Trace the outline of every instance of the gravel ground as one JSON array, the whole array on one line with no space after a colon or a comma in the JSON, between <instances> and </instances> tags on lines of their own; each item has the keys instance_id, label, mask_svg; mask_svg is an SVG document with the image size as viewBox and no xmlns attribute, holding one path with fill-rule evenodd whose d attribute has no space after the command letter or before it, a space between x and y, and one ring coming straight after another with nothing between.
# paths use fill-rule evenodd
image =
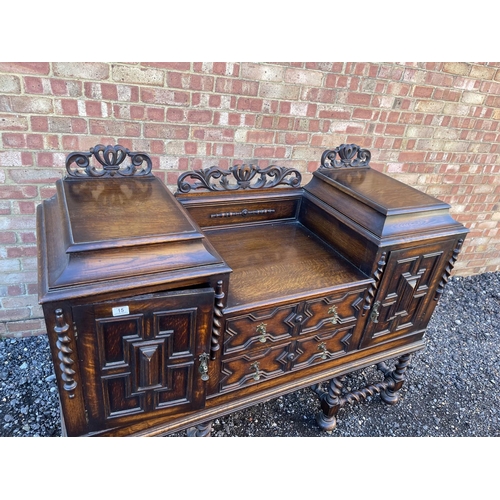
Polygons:
<instances>
[{"instance_id":1,"label":"gravel ground","mask_svg":"<svg viewBox=\"0 0 500 500\"><path fill-rule=\"evenodd\" d=\"M500 272L467 277L455 277L450 280L432 318L427 335L428 344L425 350L414 355L398 405L388 407L377 394L363 402L345 406L339 411L337 428L329 433L319 430L315 422L315 415L319 408L317 397L310 389L302 390L216 420L212 433L214 437L233 436L374 437L381 436L426 436L441 437L464 436L487 437L500 436ZM0 437L30 436L50 437L61 435L57 389L46 335L21 339L0 339ZM382 376L370 367L346 378L346 387L355 389Z\"/></svg>"}]
</instances>

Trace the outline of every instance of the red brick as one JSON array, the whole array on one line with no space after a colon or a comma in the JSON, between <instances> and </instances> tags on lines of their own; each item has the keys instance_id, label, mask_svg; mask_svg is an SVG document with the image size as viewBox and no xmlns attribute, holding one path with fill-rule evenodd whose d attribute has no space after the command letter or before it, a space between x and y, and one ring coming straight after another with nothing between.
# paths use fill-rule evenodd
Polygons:
<instances>
[{"instance_id":1,"label":"red brick","mask_svg":"<svg viewBox=\"0 0 500 500\"><path fill-rule=\"evenodd\" d=\"M71 121L71 128L73 133L78 134L84 134L88 133L87 122L86 120L79 118L72 118Z\"/></svg>"},{"instance_id":2,"label":"red brick","mask_svg":"<svg viewBox=\"0 0 500 500\"><path fill-rule=\"evenodd\" d=\"M247 141L250 143L266 143L271 144L274 139L274 132L261 131L255 130L250 130L247 134Z\"/></svg>"},{"instance_id":3,"label":"red brick","mask_svg":"<svg viewBox=\"0 0 500 500\"><path fill-rule=\"evenodd\" d=\"M209 106L215 108L219 107L221 104L221 96L219 95L210 95L209 98Z\"/></svg>"},{"instance_id":4,"label":"red brick","mask_svg":"<svg viewBox=\"0 0 500 500\"><path fill-rule=\"evenodd\" d=\"M25 186L0 185L0 199L18 199L33 198L37 196L37 190L36 186L29 185Z\"/></svg>"},{"instance_id":5,"label":"red brick","mask_svg":"<svg viewBox=\"0 0 500 500\"><path fill-rule=\"evenodd\" d=\"M3 144L5 148L26 148L26 135L17 133L3 133L2 138Z\"/></svg>"},{"instance_id":6,"label":"red brick","mask_svg":"<svg viewBox=\"0 0 500 500\"><path fill-rule=\"evenodd\" d=\"M28 93L43 94L44 92L42 79L39 77L24 77L24 79L25 91Z\"/></svg>"},{"instance_id":7,"label":"red brick","mask_svg":"<svg viewBox=\"0 0 500 500\"><path fill-rule=\"evenodd\" d=\"M159 121L164 121L164 117L165 113L164 108L146 108L147 116L148 120Z\"/></svg>"},{"instance_id":8,"label":"red brick","mask_svg":"<svg viewBox=\"0 0 500 500\"><path fill-rule=\"evenodd\" d=\"M35 132L47 132L48 130L48 118L45 116L31 116L30 119L32 130Z\"/></svg>"},{"instance_id":9,"label":"red brick","mask_svg":"<svg viewBox=\"0 0 500 500\"><path fill-rule=\"evenodd\" d=\"M350 92L347 97L347 101L349 104L362 105L369 105L371 100L371 95L369 94L358 93Z\"/></svg>"},{"instance_id":10,"label":"red brick","mask_svg":"<svg viewBox=\"0 0 500 500\"><path fill-rule=\"evenodd\" d=\"M43 136L40 134L28 134L27 137L27 147L31 149L42 149L44 144L43 140Z\"/></svg>"},{"instance_id":11,"label":"red brick","mask_svg":"<svg viewBox=\"0 0 500 500\"><path fill-rule=\"evenodd\" d=\"M16 242L16 233L14 232L1 231L0 234L0 243L3 244L15 244ZM1 191L0 192L0 198L1 196ZM0 188L1 189L1 185Z\"/></svg>"},{"instance_id":12,"label":"red brick","mask_svg":"<svg viewBox=\"0 0 500 500\"><path fill-rule=\"evenodd\" d=\"M48 75L50 71L50 67L49 63L39 62L0 62L0 72L11 73L38 74L44 75Z\"/></svg>"},{"instance_id":13,"label":"red brick","mask_svg":"<svg viewBox=\"0 0 500 500\"><path fill-rule=\"evenodd\" d=\"M212 112L210 111L190 110L189 112L188 110L187 118L188 122L193 123L210 123L212 119Z\"/></svg>"},{"instance_id":14,"label":"red brick","mask_svg":"<svg viewBox=\"0 0 500 500\"><path fill-rule=\"evenodd\" d=\"M191 62L141 62L140 64L144 66L159 68L164 69L169 69L181 71L189 71L191 66Z\"/></svg>"},{"instance_id":15,"label":"red brick","mask_svg":"<svg viewBox=\"0 0 500 500\"><path fill-rule=\"evenodd\" d=\"M260 112L262 109L263 104L263 100L261 99L243 98L243 97L238 99L237 108L239 110L243 110L256 112Z\"/></svg>"},{"instance_id":16,"label":"red brick","mask_svg":"<svg viewBox=\"0 0 500 500\"><path fill-rule=\"evenodd\" d=\"M166 120L169 121L184 121L185 119L185 114L184 110L177 108L168 108L167 111L166 116Z\"/></svg>"},{"instance_id":17,"label":"red brick","mask_svg":"<svg viewBox=\"0 0 500 500\"><path fill-rule=\"evenodd\" d=\"M372 117L373 112L371 110L363 108L355 108L352 115L353 118L364 119L371 119Z\"/></svg>"},{"instance_id":18,"label":"red brick","mask_svg":"<svg viewBox=\"0 0 500 500\"><path fill-rule=\"evenodd\" d=\"M401 151L398 156L398 161L401 162L423 162L425 159L425 152L409 151L411 152Z\"/></svg>"},{"instance_id":19,"label":"red brick","mask_svg":"<svg viewBox=\"0 0 500 500\"><path fill-rule=\"evenodd\" d=\"M28 257L32 257L37 255L37 246L26 246L22 247L18 246L16 247L7 247L7 257L10 258Z\"/></svg>"},{"instance_id":20,"label":"red brick","mask_svg":"<svg viewBox=\"0 0 500 500\"><path fill-rule=\"evenodd\" d=\"M297 144L307 144L309 140L309 134L305 133L286 133L285 136L285 143L288 144L292 145Z\"/></svg>"},{"instance_id":21,"label":"red brick","mask_svg":"<svg viewBox=\"0 0 500 500\"><path fill-rule=\"evenodd\" d=\"M61 102L60 100L61 104L62 111L64 115L68 115L79 116L78 103L76 100L70 99L62 99Z\"/></svg>"}]
</instances>

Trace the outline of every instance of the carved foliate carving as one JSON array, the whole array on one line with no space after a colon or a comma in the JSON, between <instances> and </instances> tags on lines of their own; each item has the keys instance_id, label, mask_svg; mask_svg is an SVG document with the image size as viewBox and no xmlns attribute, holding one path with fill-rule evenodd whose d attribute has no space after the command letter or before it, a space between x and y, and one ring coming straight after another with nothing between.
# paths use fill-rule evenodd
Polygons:
<instances>
[{"instance_id":1,"label":"carved foliate carving","mask_svg":"<svg viewBox=\"0 0 500 500\"><path fill-rule=\"evenodd\" d=\"M186 172L178 177L178 193L187 193L192 190L203 188L212 191L233 191L241 189L259 189L272 188L279 185L287 185L293 187L300 187L301 175L299 171L293 168L289 168L272 165L264 169L252 164L244 164L240 165L235 165L226 170L221 169L215 166L198 170ZM199 182L190 183L185 180L189 178L199 180ZM217 182L212 182L217 179L221 179Z\"/></svg>"},{"instance_id":2,"label":"carved foliate carving","mask_svg":"<svg viewBox=\"0 0 500 500\"><path fill-rule=\"evenodd\" d=\"M359 146L355 144L343 144L332 150L327 150L322 154L321 161L321 168L334 168L357 167L369 167L369 163L371 158L371 154L369 150L363 149Z\"/></svg>"},{"instance_id":3,"label":"carved foliate carving","mask_svg":"<svg viewBox=\"0 0 500 500\"><path fill-rule=\"evenodd\" d=\"M135 153L120 145L112 146L110 145L106 146L99 144L89 150L89 152L74 152L69 154L66 159L66 169L69 177L74 178L102 178L118 176L128 177L135 176L146 176L151 175L152 165L150 157L145 153ZM130 165L125 166L121 165L128 156L131 161ZM99 165L95 166L90 165L90 160L93 156ZM146 166L139 169L144 162Z\"/></svg>"}]
</instances>

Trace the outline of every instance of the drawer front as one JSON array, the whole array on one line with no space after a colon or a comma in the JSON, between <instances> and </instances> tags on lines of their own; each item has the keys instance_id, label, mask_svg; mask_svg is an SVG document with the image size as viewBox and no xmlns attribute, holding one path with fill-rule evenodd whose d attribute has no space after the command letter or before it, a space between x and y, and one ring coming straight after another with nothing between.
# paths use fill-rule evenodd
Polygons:
<instances>
[{"instance_id":1,"label":"drawer front","mask_svg":"<svg viewBox=\"0 0 500 500\"><path fill-rule=\"evenodd\" d=\"M242 356L234 359L222 362L220 385L220 391L226 391L236 389L258 383L281 375L287 371L291 360L290 359L290 344L285 344L271 347L251 353Z\"/></svg>"},{"instance_id":2,"label":"drawer front","mask_svg":"<svg viewBox=\"0 0 500 500\"><path fill-rule=\"evenodd\" d=\"M301 323L300 335L305 335L343 328L347 325L351 325L357 321L363 306L363 299L366 288L362 288L305 301Z\"/></svg>"},{"instance_id":3,"label":"drawer front","mask_svg":"<svg viewBox=\"0 0 500 500\"><path fill-rule=\"evenodd\" d=\"M296 318L297 304L283 306L257 310L248 314L227 319L226 321L223 354L235 354L247 350L274 344L290 338L296 323Z\"/></svg>"},{"instance_id":4,"label":"drawer front","mask_svg":"<svg viewBox=\"0 0 500 500\"><path fill-rule=\"evenodd\" d=\"M345 326L335 330L324 332L312 337L302 338L297 341L294 349L292 370L302 369L313 365L323 363L339 357L351 350L353 345L353 326Z\"/></svg>"}]
</instances>

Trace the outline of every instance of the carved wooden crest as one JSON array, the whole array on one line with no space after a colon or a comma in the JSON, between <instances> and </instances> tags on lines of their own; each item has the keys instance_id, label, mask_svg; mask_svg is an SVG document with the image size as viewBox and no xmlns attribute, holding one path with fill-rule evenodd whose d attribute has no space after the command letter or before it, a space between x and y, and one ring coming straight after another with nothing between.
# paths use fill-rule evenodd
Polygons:
<instances>
[{"instance_id":1,"label":"carved wooden crest","mask_svg":"<svg viewBox=\"0 0 500 500\"><path fill-rule=\"evenodd\" d=\"M334 168L357 167L369 167L369 163L371 158L371 154L369 150L360 148L360 146L353 144L343 144L332 150L326 150L322 155L320 168Z\"/></svg>"},{"instance_id":2,"label":"carved wooden crest","mask_svg":"<svg viewBox=\"0 0 500 500\"><path fill-rule=\"evenodd\" d=\"M300 187L301 175L299 171L293 168L287 168L273 165L264 169L252 164L244 164L240 165L235 165L226 170L221 169L215 166L199 170L189 171L178 177L178 193L187 193L191 190L203 188L212 191L232 191L242 189L247 189L272 188L279 185L287 185L291 187ZM189 183L185 180L189 178L198 180L198 182ZM218 179L218 182L213 182Z\"/></svg>"},{"instance_id":3,"label":"carved wooden crest","mask_svg":"<svg viewBox=\"0 0 500 500\"><path fill-rule=\"evenodd\" d=\"M105 146L100 144L88 150L90 152L74 152L69 154L66 159L66 168L69 177L76 178L101 178L119 176L129 177L132 176L144 176L151 175L152 165L150 157L145 153L135 153L120 145L112 146L111 145ZM97 160L98 166L92 166L89 161L92 156ZM128 156L132 162L128 165L124 166L122 164ZM145 162L145 167L139 168Z\"/></svg>"}]
</instances>

